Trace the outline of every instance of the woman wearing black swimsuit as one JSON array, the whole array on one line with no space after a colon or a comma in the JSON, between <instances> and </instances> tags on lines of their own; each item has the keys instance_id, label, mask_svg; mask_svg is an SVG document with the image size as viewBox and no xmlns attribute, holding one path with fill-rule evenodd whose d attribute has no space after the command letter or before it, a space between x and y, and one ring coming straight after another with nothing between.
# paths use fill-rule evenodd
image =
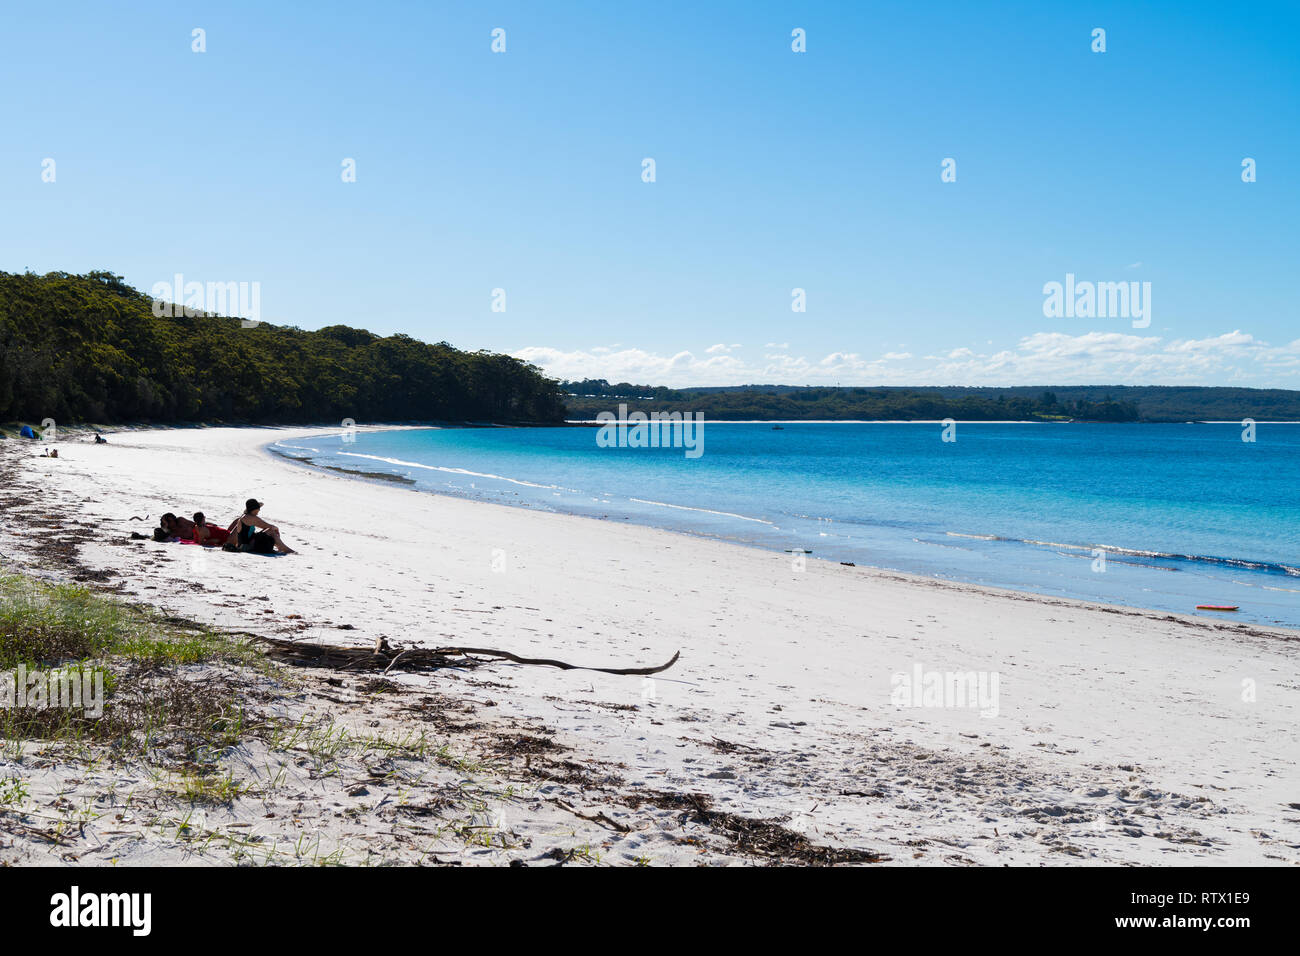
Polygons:
<instances>
[{"instance_id":1,"label":"woman wearing black swimsuit","mask_svg":"<svg viewBox=\"0 0 1300 956\"><path fill-rule=\"evenodd\" d=\"M261 519L258 514L263 504L252 497L246 501L245 513L232 525L231 531L236 532L238 551L260 554L269 554L276 552L283 554L292 554L296 552L283 543L278 528Z\"/></svg>"}]
</instances>

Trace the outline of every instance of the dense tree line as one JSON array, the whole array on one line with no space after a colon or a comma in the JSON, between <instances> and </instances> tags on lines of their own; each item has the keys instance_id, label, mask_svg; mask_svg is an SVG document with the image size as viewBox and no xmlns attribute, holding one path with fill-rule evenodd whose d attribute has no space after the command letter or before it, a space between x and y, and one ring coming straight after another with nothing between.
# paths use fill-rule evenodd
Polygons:
<instances>
[{"instance_id":1,"label":"dense tree line","mask_svg":"<svg viewBox=\"0 0 1300 956\"><path fill-rule=\"evenodd\" d=\"M429 345L404 335L382 337L360 329L336 325L312 332L264 323L245 329L237 318L204 315L155 317L152 299L110 273L0 274L0 421L38 421L47 417L61 423L168 422L192 421L264 423L406 421L558 422L564 418L563 397L556 384L533 366L499 353L461 351L444 342Z\"/></svg>"},{"instance_id":2,"label":"dense tree line","mask_svg":"<svg viewBox=\"0 0 1300 956\"><path fill-rule=\"evenodd\" d=\"M1234 421L1250 418L1260 421L1300 421L1300 390L1202 386L1066 386L1053 388L1062 403L1095 402L1108 397L1117 402L1134 404L1140 420L1149 422ZM1019 387L1003 389L948 389L944 393L981 395L993 392L1011 395L1034 395L1042 388Z\"/></svg>"},{"instance_id":3,"label":"dense tree line","mask_svg":"<svg viewBox=\"0 0 1300 956\"><path fill-rule=\"evenodd\" d=\"M959 420L1059 420L1080 419L1121 422L1139 420L1136 405L1104 396L1094 399L1061 400L1048 391L1034 397L1006 394L949 396L927 389L817 388L762 389L696 389L674 390L622 384L602 390L579 391L591 383L564 383L570 419L594 419L599 412L615 410L617 405L626 402L629 411L702 412L706 418L721 420L936 420L950 417Z\"/></svg>"},{"instance_id":4,"label":"dense tree line","mask_svg":"<svg viewBox=\"0 0 1300 956\"><path fill-rule=\"evenodd\" d=\"M845 420L891 420L955 418L961 420L1061 420L1170 422L1242 419L1300 421L1300 391L1220 387L1144 386L967 387L949 386L927 388L758 386L675 389L591 379L562 383L570 419L593 419L600 411L613 411L622 402L631 410L701 412L708 418L723 420Z\"/></svg>"},{"instance_id":5,"label":"dense tree line","mask_svg":"<svg viewBox=\"0 0 1300 956\"><path fill-rule=\"evenodd\" d=\"M683 392L660 386L634 385L626 382L613 384L603 379L586 379L578 382L563 382L560 387L571 399L575 397L633 397L647 399L676 400L682 398ZM706 391L705 389L693 389L692 393Z\"/></svg>"}]
</instances>

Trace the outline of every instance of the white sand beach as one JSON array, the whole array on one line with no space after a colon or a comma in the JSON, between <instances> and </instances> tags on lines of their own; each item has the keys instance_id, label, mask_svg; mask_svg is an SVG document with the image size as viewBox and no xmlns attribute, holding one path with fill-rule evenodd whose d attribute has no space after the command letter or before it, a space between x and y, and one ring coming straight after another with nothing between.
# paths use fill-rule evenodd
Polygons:
<instances>
[{"instance_id":1,"label":"white sand beach","mask_svg":"<svg viewBox=\"0 0 1300 956\"><path fill-rule=\"evenodd\" d=\"M388 675L413 694L429 687L476 705L479 721L533 722L550 730L571 761L606 772L612 782L535 780L514 795L509 826L530 848L460 853L464 862L500 863L533 857L563 822L599 844L605 862L668 864L744 862L744 856L683 839L682 813L625 800L639 791L707 795L715 809L749 818L780 819L815 843L880 853L889 865L1300 864L1299 633L966 586L811 559L798 571L791 556L619 523L465 501L289 464L264 450L274 440L311 437L312 429L196 428L112 433L106 446L65 438L59 459L42 459L34 445L0 441L0 454L18 462L16 487L31 503L12 508L0 530L5 565L39 566L31 541L31 516L54 516L62 527L94 526L94 537L77 542L77 561L125 597L222 628L365 646L383 636L395 646L471 645L610 668L659 664L681 651L677 665L651 679L499 663L472 674ZM224 526L253 495L298 555L269 558L127 539L132 530L148 532L162 512L203 512ZM897 706L891 677L926 672L975 672L997 696L972 706Z\"/></svg>"}]
</instances>

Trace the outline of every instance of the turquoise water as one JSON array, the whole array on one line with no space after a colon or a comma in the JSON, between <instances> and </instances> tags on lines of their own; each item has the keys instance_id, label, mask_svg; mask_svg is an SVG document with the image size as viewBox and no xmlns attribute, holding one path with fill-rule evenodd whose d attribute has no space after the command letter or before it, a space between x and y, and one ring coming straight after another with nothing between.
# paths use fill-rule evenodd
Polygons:
<instances>
[{"instance_id":1,"label":"turquoise water","mask_svg":"<svg viewBox=\"0 0 1300 956\"><path fill-rule=\"evenodd\" d=\"M313 464L402 476L424 491L643 524L779 550L805 549L813 556L983 584L1188 614L1199 603L1240 605L1240 613L1220 617L1300 628L1300 425L1258 425L1255 443L1244 442L1237 424L1146 425L961 423L954 442L943 442L939 424L839 423L722 423L703 425L703 454L692 458L681 448L598 447L596 428L450 429L371 433L276 444L275 451ZM1102 572L1096 549L1106 552Z\"/></svg>"}]
</instances>

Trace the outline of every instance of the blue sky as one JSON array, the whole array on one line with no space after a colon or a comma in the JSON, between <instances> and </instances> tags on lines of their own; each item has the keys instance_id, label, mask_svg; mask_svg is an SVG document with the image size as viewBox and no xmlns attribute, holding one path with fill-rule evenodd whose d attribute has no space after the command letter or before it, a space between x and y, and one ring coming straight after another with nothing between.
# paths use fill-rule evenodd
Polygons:
<instances>
[{"instance_id":1,"label":"blue sky","mask_svg":"<svg viewBox=\"0 0 1300 956\"><path fill-rule=\"evenodd\" d=\"M556 375L670 384L958 384L1183 383L1299 387L1300 61L1293 46L1300 15L1296 4L660 3L142 3L10 5L0 43L0 80L10 95L0 139L0 270L113 270L144 290L179 273L193 281L260 282L263 320L311 328L340 323L523 355ZM1150 325L1136 329L1127 317L1045 317L1043 285L1070 275L1089 282L1150 282ZM792 29L806 30L807 53L791 51ZM356 159L357 182L341 181L342 159ZM1256 160L1257 182L1241 182L1243 158ZM492 29L506 30L506 52L491 52ZM956 182L940 182L941 162L956 160ZM206 53L191 52L193 28L206 31ZM793 288L806 290L806 312L791 311ZM1106 30L1106 53L1092 52L1094 28ZM641 181L644 158L655 159L655 182ZM505 312L492 311L493 289L505 289ZM55 160L55 182L42 182L44 159Z\"/></svg>"}]
</instances>

